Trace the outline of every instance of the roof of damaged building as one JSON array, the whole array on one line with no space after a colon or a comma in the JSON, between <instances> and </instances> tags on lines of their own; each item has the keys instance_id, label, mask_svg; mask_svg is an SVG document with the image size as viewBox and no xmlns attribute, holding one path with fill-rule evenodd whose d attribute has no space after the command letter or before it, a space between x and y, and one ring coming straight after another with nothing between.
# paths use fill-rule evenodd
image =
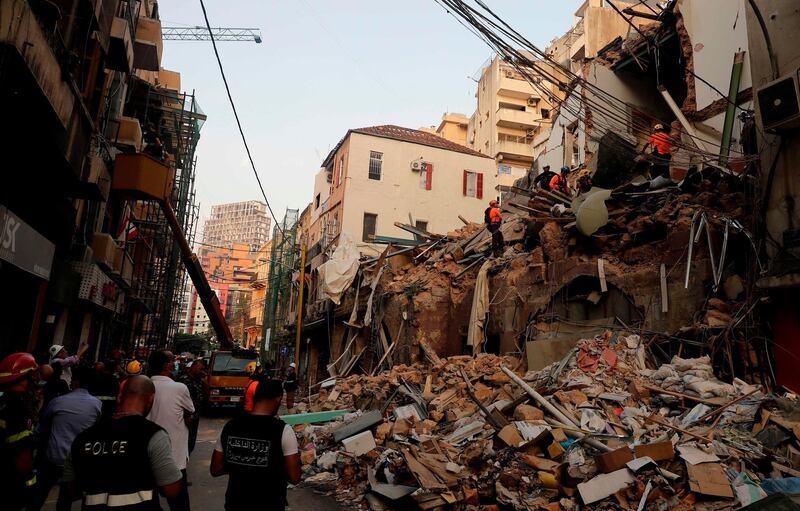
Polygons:
<instances>
[{"instance_id":1,"label":"roof of damaged building","mask_svg":"<svg viewBox=\"0 0 800 511\"><path fill-rule=\"evenodd\" d=\"M329 164L335 154L351 133L356 133L390 139L432 147L479 157L490 158L489 156L436 135L418 130L403 127L395 125L379 125L368 127L350 129L331 151L323 162L322 166L325 167Z\"/></svg>"}]
</instances>

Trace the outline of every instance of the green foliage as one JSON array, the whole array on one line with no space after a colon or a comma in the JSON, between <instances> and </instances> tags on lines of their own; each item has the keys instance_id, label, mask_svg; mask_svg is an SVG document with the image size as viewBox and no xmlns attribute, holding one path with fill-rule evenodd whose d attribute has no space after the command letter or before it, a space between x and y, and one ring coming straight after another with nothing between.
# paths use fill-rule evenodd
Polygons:
<instances>
[{"instance_id":1,"label":"green foliage","mask_svg":"<svg viewBox=\"0 0 800 511\"><path fill-rule=\"evenodd\" d=\"M174 350L177 355L184 352L198 353L210 349L210 334L195 334L177 333L174 338Z\"/></svg>"}]
</instances>

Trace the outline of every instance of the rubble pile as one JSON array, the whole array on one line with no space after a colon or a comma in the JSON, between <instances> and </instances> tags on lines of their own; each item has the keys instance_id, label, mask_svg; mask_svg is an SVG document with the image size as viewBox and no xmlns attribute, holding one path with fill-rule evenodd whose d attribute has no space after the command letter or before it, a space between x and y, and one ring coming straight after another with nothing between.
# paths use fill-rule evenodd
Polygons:
<instances>
[{"instance_id":1,"label":"rubble pile","mask_svg":"<svg viewBox=\"0 0 800 511\"><path fill-rule=\"evenodd\" d=\"M440 359L422 343L428 364L399 365L375 376L356 375L331 381L299 407L298 411L357 410L330 422L297 426L306 484L335 495L337 499L359 509L416 509L451 508L542 510L605 509L739 509L771 494L800 488L796 465L800 460L800 404L794 396L765 395L759 388L735 379L730 385L716 379L708 357L689 359L675 357L667 364L652 368L646 340L632 333L607 331L597 337L580 341L565 358L541 370L518 375L518 359L485 354Z\"/></svg>"}]
</instances>

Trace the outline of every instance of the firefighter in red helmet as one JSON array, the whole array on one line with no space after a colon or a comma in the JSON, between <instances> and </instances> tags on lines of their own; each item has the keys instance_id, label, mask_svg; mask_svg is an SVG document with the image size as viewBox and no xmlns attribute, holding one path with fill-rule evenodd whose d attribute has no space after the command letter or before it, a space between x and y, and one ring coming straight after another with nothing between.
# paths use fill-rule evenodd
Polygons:
<instances>
[{"instance_id":1,"label":"firefighter in red helmet","mask_svg":"<svg viewBox=\"0 0 800 511\"><path fill-rule=\"evenodd\" d=\"M36 484L36 473L34 464L35 450L35 441L33 433L35 412L33 405L34 376L37 371L38 366L33 356L28 353L13 353L0 361L0 444L0 495L3 495L4 508L15 511L26 506L29 502Z\"/></svg>"}]
</instances>

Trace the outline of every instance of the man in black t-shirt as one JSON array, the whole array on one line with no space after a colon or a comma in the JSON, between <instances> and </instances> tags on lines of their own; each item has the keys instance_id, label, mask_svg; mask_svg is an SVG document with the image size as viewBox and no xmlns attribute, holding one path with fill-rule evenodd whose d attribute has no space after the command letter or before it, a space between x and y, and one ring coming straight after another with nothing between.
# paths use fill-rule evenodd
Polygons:
<instances>
[{"instance_id":1,"label":"man in black t-shirt","mask_svg":"<svg viewBox=\"0 0 800 511\"><path fill-rule=\"evenodd\" d=\"M212 456L209 472L214 478L228 473L229 479L226 494L225 511L252 511L254 502L264 502L264 495L269 497L260 508L266 511L284 510L287 504L286 497L287 483L298 484L301 476L301 466L296 437L293 430L276 416L283 396L282 382L275 380L266 380L259 383L255 392L253 413L234 418L224 426Z\"/></svg>"}]
</instances>

